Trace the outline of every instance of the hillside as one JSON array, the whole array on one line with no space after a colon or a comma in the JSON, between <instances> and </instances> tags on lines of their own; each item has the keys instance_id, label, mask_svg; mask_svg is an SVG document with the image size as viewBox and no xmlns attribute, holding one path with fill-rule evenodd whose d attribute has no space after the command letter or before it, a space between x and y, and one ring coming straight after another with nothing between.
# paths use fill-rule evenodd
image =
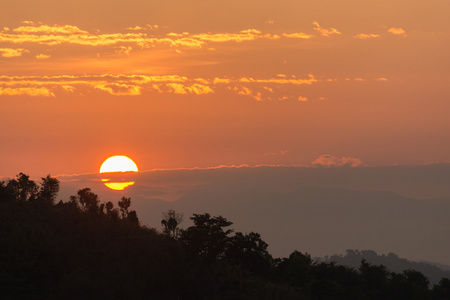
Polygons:
<instances>
[{"instance_id":1,"label":"hillside","mask_svg":"<svg viewBox=\"0 0 450 300\"><path fill-rule=\"evenodd\" d=\"M398 273L388 271L386 267L362 261L358 268L339 266L333 263L315 261L306 253L294 251L287 257L279 259L272 256L268 251L269 246L257 232L246 233L236 232L232 229L233 223L221 216L212 216L207 213L193 214L190 218L194 225L180 231L181 214L174 211L165 212L162 219L163 232L140 225L136 212L131 209L132 200L123 196L117 203L117 209L112 202L101 203L97 195L88 188L81 189L67 201L54 203L60 186L57 179L46 176L39 185L21 173L14 179L0 183L0 298L6 299L238 299L448 299L450 295L450 280L444 279L437 285L431 286L428 279L419 271L409 270Z\"/></svg>"}]
</instances>

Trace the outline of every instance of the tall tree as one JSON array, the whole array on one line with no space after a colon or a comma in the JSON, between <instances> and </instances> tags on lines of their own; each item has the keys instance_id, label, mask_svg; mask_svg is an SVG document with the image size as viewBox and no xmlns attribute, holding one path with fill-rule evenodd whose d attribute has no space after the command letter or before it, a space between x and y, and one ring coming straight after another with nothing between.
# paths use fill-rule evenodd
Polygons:
<instances>
[{"instance_id":1,"label":"tall tree","mask_svg":"<svg viewBox=\"0 0 450 300\"><path fill-rule=\"evenodd\" d=\"M121 215L123 219L127 218L129 213L128 208L130 207L131 203L131 198L123 197L118 201L118 205L121 213Z\"/></svg>"},{"instance_id":2,"label":"tall tree","mask_svg":"<svg viewBox=\"0 0 450 300\"><path fill-rule=\"evenodd\" d=\"M225 229L233 224L222 216L216 217L212 217L207 213L203 214L194 214L191 218L195 225L188 228L188 229L182 232L181 240L187 247L191 251L203 257L208 261L211 261L221 259L224 255L229 242L229 234L233 232L232 229Z\"/></svg>"},{"instance_id":3,"label":"tall tree","mask_svg":"<svg viewBox=\"0 0 450 300\"><path fill-rule=\"evenodd\" d=\"M163 233L175 239L179 238L180 232L178 226L182 221L183 217L183 213L176 213L175 210L170 210L166 213L163 213L163 221L162 219L161 224L163 227Z\"/></svg>"},{"instance_id":4,"label":"tall tree","mask_svg":"<svg viewBox=\"0 0 450 300\"><path fill-rule=\"evenodd\" d=\"M49 204L53 204L60 189L59 180L55 178L50 176L50 174L45 177L42 178L41 187L39 192L38 199L44 203Z\"/></svg>"},{"instance_id":5,"label":"tall tree","mask_svg":"<svg viewBox=\"0 0 450 300\"><path fill-rule=\"evenodd\" d=\"M7 187L9 189L16 200L23 202L30 200L34 200L37 196L38 190L39 189L36 183L32 180L30 180L30 176L23 173L19 173L14 180L12 179L8 182Z\"/></svg>"},{"instance_id":6,"label":"tall tree","mask_svg":"<svg viewBox=\"0 0 450 300\"><path fill-rule=\"evenodd\" d=\"M84 211L89 211L94 213L98 213L98 209L99 199L98 195L92 192L90 188L83 188L85 189L78 190L77 195L75 198L71 197L71 202L76 202L80 203L81 206Z\"/></svg>"},{"instance_id":7,"label":"tall tree","mask_svg":"<svg viewBox=\"0 0 450 300\"><path fill-rule=\"evenodd\" d=\"M270 273L273 261L272 257L267 250L268 244L262 240L260 234L253 232L246 234L239 232L237 232L231 239L226 251L226 257L231 263L240 265L255 274L262 275L267 275Z\"/></svg>"}]
</instances>

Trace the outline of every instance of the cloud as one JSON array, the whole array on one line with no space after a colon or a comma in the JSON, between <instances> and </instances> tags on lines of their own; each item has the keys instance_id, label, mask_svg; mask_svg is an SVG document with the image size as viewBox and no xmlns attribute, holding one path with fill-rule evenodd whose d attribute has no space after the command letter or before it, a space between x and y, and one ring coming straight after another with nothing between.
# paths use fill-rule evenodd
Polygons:
<instances>
[{"instance_id":1,"label":"cloud","mask_svg":"<svg viewBox=\"0 0 450 300\"><path fill-rule=\"evenodd\" d=\"M313 74L309 74L309 79L284 79L280 78L264 79L256 79L243 77L239 79L240 82L257 83L270 83L283 84L304 85L302 84L310 85L318 81L314 76Z\"/></svg>"},{"instance_id":2,"label":"cloud","mask_svg":"<svg viewBox=\"0 0 450 300\"><path fill-rule=\"evenodd\" d=\"M406 33L404 29L400 28L390 28L389 27L388 32L395 35L401 35L406 36L406 34L404 33Z\"/></svg>"},{"instance_id":3,"label":"cloud","mask_svg":"<svg viewBox=\"0 0 450 300\"><path fill-rule=\"evenodd\" d=\"M99 84L94 87L97 89L99 89L107 92L112 95L119 96L125 96L123 95L132 96L136 96L141 94L141 87L134 85L120 84L114 83L110 83L108 84Z\"/></svg>"},{"instance_id":4,"label":"cloud","mask_svg":"<svg viewBox=\"0 0 450 300\"><path fill-rule=\"evenodd\" d=\"M319 158L318 158L311 163L313 166L322 167L334 167L343 166L356 167L361 165L362 164L361 160L357 158L347 157L337 158L333 156L328 154L323 154L325 155L320 155Z\"/></svg>"},{"instance_id":5,"label":"cloud","mask_svg":"<svg viewBox=\"0 0 450 300\"><path fill-rule=\"evenodd\" d=\"M305 39L309 39L313 37L313 35L309 35L301 32L297 33L290 33L292 34L283 33L282 36L289 38Z\"/></svg>"},{"instance_id":6,"label":"cloud","mask_svg":"<svg viewBox=\"0 0 450 300\"><path fill-rule=\"evenodd\" d=\"M249 29L243 30L238 33L210 33L190 34L189 32L177 33L169 33L164 36L151 36L146 33L136 31L144 31L148 29L155 29L159 27L158 25L148 25L145 27L138 26L125 28L135 33L115 33L105 34L91 33L71 25L55 25L51 26L43 24L37 25L31 22L27 22L26 26L21 26L12 30L14 33L7 33L7 29L0 33L0 42L5 42L17 44L28 43L32 43L46 45L75 44L89 46L103 46L116 45L125 43L138 45L143 48L148 48L154 45L162 45L174 47L201 48L208 43L241 42L259 39L270 39L275 40L281 38L278 35L264 34L260 31L255 29ZM288 35L290 37L303 38L307 38L307 35L300 33Z\"/></svg>"},{"instance_id":7,"label":"cloud","mask_svg":"<svg viewBox=\"0 0 450 300\"><path fill-rule=\"evenodd\" d=\"M130 52L134 49L130 46L119 46L117 50L116 49L116 53L120 54L129 55L130 55Z\"/></svg>"},{"instance_id":8,"label":"cloud","mask_svg":"<svg viewBox=\"0 0 450 300\"><path fill-rule=\"evenodd\" d=\"M115 52L119 54L131 55L131 50L138 52L140 50L159 48L173 48L178 52L187 49L196 49L215 50L215 46L210 44L225 43L238 43L249 42L257 40L277 40L282 38L291 39L309 39L314 37L314 35L301 32L273 34L275 33L265 33L259 30L253 28L242 30L238 32L212 32L194 34L188 32L161 34L151 34L151 30L159 28L159 25L132 26L124 28L125 32L117 32L102 34L98 31L91 32L72 25L50 25L28 21L23 21L24 25L13 29L5 28L0 32L0 44L5 43L20 45L21 44L32 44L41 46L78 45L93 47L105 47L109 46L113 49L104 49L108 53ZM314 22L314 30L318 31L323 36L329 36L335 34L341 34L337 29L333 28L327 29L323 28L316 22Z\"/></svg>"},{"instance_id":9,"label":"cloud","mask_svg":"<svg viewBox=\"0 0 450 300\"><path fill-rule=\"evenodd\" d=\"M30 87L16 88L4 88L0 87L0 95L9 96L19 96L21 95L34 96L55 97L55 95L50 91L46 88L34 88Z\"/></svg>"},{"instance_id":10,"label":"cloud","mask_svg":"<svg viewBox=\"0 0 450 300\"><path fill-rule=\"evenodd\" d=\"M185 88L191 93L197 94L198 95L205 94L214 93L214 90L209 87L210 86L199 84L194 84Z\"/></svg>"},{"instance_id":11,"label":"cloud","mask_svg":"<svg viewBox=\"0 0 450 300\"><path fill-rule=\"evenodd\" d=\"M253 98L258 101L263 101L262 96L263 95L259 92L256 92L256 93L251 89L247 87L243 86L235 86L232 88L229 87L229 89L240 95L244 95L249 96Z\"/></svg>"},{"instance_id":12,"label":"cloud","mask_svg":"<svg viewBox=\"0 0 450 300\"><path fill-rule=\"evenodd\" d=\"M42 25L38 26L23 26L13 29L14 32L23 33L38 33L55 34L59 33L60 34L88 34L88 32L80 29L78 27L70 25L59 26L59 25L50 26L46 25ZM35 24L31 24L29 25L33 25Z\"/></svg>"},{"instance_id":13,"label":"cloud","mask_svg":"<svg viewBox=\"0 0 450 300\"><path fill-rule=\"evenodd\" d=\"M362 34L358 34L354 36L353 37L353 38L364 39L378 38L381 36L378 34L366 34L360 33Z\"/></svg>"},{"instance_id":14,"label":"cloud","mask_svg":"<svg viewBox=\"0 0 450 300\"><path fill-rule=\"evenodd\" d=\"M238 42L249 41L257 39L263 37L260 31L253 29L247 29L249 30L244 30L239 33L222 33L212 34L208 33L193 35L192 38L197 39L201 41L212 42Z\"/></svg>"},{"instance_id":15,"label":"cloud","mask_svg":"<svg viewBox=\"0 0 450 300\"><path fill-rule=\"evenodd\" d=\"M23 55L23 53L29 53L29 51L25 49L21 48L17 49L5 48L0 48L0 52L1 56L6 58L19 57Z\"/></svg>"},{"instance_id":16,"label":"cloud","mask_svg":"<svg viewBox=\"0 0 450 300\"><path fill-rule=\"evenodd\" d=\"M176 75L153 76L138 74L134 75L128 74L104 74L100 75L78 75L40 76L0 76L0 88L18 89L23 88L43 88L54 97L54 93L85 91L89 89L100 90L115 96L121 96L140 95L144 93L169 93L183 95L189 94L202 95L214 93L218 90L222 91L227 89L239 95L248 96L258 101L278 99L282 100L293 99L300 101L308 101L307 97L294 95L302 95L302 86L314 84L319 81L313 74L309 74L307 78L288 78L283 74L278 74L278 77L268 78L254 78L250 77L232 78L192 78ZM24 93L17 91L7 93L11 95L19 95ZM286 88L292 89L288 98L286 94ZM351 79L347 80L366 81L360 78ZM384 81L384 78L378 78L377 81ZM323 83L329 83L325 79ZM42 96L47 93L41 92Z\"/></svg>"},{"instance_id":17,"label":"cloud","mask_svg":"<svg viewBox=\"0 0 450 300\"><path fill-rule=\"evenodd\" d=\"M327 37L334 34L338 34L338 35L342 34L342 33L338 31L338 30L334 28L326 29L321 27L317 21L316 21L312 23L315 27L314 26L314 30L318 31L322 36L326 36Z\"/></svg>"},{"instance_id":18,"label":"cloud","mask_svg":"<svg viewBox=\"0 0 450 300\"><path fill-rule=\"evenodd\" d=\"M47 59L51 57L51 55L40 54L38 55L34 56L38 59L42 60Z\"/></svg>"},{"instance_id":19,"label":"cloud","mask_svg":"<svg viewBox=\"0 0 450 300\"><path fill-rule=\"evenodd\" d=\"M139 26L129 27L125 28L125 29L133 31L138 31L151 30L158 29L159 27L159 26L155 24L156 25L150 25L148 24L144 27Z\"/></svg>"}]
</instances>

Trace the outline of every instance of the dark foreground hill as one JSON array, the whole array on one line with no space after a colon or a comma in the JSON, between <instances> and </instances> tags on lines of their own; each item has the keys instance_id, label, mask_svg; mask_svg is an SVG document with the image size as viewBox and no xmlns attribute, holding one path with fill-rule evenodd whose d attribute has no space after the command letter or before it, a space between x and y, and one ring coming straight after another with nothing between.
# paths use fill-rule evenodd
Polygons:
<instances>
[{"instance_id":1,"label":"dark foreground hill","mask_svg":"<svg viewBox=\"0 0 450 300\"><path fill-rule=\"evenodd\" d=\"M223 217L215 217L208 214L194 214L191 218L194 225L184 230L177 230L181 215L173 211L166 212L161 223L164 229L162 233L140 225L136 213L130 209L131 199L123 197L118 202L118 209L112 202L100 203L97 195L87 188L80 190L66 202L54 203L59 187L59 181L47 175L39 186L22 173L14 179L0 183L0 299L7 299L434 299L450 299L450 280L444 278L438 285L430 286L428 279L419 271L409 270L398 273L390 272L383 266L362 261L357 269L329 263L313 261L309 255L294 251L288 258L274 259L267 250L268 246L257 233L244 234L230 230L232 223Z\"/></svg>"}]
</instances>

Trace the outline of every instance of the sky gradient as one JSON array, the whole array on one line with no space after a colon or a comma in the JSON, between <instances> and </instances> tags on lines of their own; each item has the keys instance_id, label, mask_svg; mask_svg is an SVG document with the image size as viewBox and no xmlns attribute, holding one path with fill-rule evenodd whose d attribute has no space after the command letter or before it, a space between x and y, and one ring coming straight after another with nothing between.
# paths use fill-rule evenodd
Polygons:
<instances>
[{"instance_id":1,"label":"sky gradient","mask_svg":"<svg viewBox=\"0 0 450 300\"><path fill-rule=\"evenodd\" d=\"M227 165L289 165L348 164L352 166L415 165L450 161L449 118L449 66L450 3L446 1L281 1L94 1L41 1L19 0L4 3L0 15L0 127L0 176L12 176L22 171L35 176L96 172L103 161L111 155L123 154L133 158L141 170L204 167Z\"/></svg>"}]
</instances>

